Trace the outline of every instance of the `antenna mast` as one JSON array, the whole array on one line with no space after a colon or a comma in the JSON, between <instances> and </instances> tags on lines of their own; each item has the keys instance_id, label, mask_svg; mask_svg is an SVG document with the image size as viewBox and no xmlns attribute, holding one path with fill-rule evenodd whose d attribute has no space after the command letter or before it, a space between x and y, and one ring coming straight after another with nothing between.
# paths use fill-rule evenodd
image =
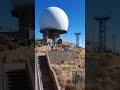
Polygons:
<instances>
[{"instance_id":1,"label":"antenna mast","mask_svg":"<svg viewBox=\"0 0 120 90\"><path fill-rule=\"evenodd\" d=\"M76 47L79 47L79 37L81 33L78 32L73 34L77 35L76 36Z\"/></svg>"}]
</instances>

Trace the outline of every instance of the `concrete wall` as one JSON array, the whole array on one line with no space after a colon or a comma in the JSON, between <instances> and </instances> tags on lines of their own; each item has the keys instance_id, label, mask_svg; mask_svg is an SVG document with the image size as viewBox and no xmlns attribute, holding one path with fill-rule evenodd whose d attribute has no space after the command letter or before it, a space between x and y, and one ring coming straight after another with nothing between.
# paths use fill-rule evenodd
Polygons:
<instances>
[{"instance_id":1,"label":"concrete wall","mask_svg":"<svg viewBox=\"0 0 120 90\"><path fill-rule=\"evenodd\" d=\"M49 51L48 54L49 58L51 63L61 63L63 61L71 61L75 60L75 52L71 51Z\"/></svg>"}]
</instances>

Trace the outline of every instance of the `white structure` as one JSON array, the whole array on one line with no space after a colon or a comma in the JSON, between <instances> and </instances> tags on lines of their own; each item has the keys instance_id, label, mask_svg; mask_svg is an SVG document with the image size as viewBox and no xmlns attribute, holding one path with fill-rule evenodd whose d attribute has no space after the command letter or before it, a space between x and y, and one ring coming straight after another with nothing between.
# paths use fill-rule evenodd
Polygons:
<instances>
[{"instance_id":1,"label":"white structure","mask_svg":"<svg viewBox=\"0 0 120 90\"><path fill-rule=\"evenodd\" d=\"M66 30L67 32L68 26L68 18L65 12L61 9L57 7L49 7L45 10L44 10L40 17L40 29L42 30L48 28L57 29L62 30Z\"/></svg>"},{"instance_id":2,"label":"white structure","mask_svg":"<svg viewBox=\"0 0 120 90\"><path fill-rule=\"evenodd\" d=\"M47 42L46 38L47 40L48 38L51 39L55 39L60 37L60 33L61 34L67 33L68 25L69 23L68 18L65 12L61 9L57 7L49 7L43 11L40 17L40 33L43 33L43 39Z\"/></svg>"}]
</instances>

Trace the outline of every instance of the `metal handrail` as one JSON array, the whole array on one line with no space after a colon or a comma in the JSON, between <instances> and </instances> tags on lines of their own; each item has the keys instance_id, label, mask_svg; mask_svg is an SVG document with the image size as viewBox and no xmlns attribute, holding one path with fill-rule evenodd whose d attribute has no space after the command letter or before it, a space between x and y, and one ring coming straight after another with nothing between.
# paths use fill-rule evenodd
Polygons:
<instances>
[{"instance_id":1,"label":"metal handrail","mask_svg":"<svg viewBox=\"0 0 120 90\"><path fill-rule=\"evenodd\" d=\"M36 90L45 90L43 88L43 84L41 78L41 74L38 62L38 58L36 54L35 56L35 77L37 85Z\"/></svg>"},{"instance_id":2,"label":"metal handrail","mask_svg":"<svg viewBox=\"0 0 120 90\"><path fill-rule=\"evenodd\" d=\"M32 60L25 60L25 66L27 74L27 75L29 79L28 79L30 83L29 84L29 85L31 89L29 90L34 90L35 86L34 88L34 80L32 68L30 61Z\"/></svg>"},{"instance_id":3,"label":"metal handrail","mask_svg":"<svg viewBox=\"0 0 120 90\"><path fill-rule=\"evenodd\" d=\"M1 68L0 66L1 72L1 90L8 90L7 80L6 76L7 77L4 70L4 65L2 61L0 63Z\"/></svg>"}]
</instances>

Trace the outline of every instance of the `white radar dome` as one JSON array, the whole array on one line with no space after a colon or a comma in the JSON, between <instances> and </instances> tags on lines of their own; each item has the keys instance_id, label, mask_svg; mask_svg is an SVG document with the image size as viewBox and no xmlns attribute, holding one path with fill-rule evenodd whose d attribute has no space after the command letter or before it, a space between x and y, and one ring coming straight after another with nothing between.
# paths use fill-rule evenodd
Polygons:
<instances>
[{"instance_id":1,"label":"white radar dome","mask_svg":"<svg viewBox=\"0 0 120 90\"><path fill-rule=\"evenodd\" d=\"M69 22L68 19L68 18L65 12L61 9L57 7L48 7L48 8L44 10L40 16L40 28L41 30L46 29L56 29L63 30L67 31Z\"/></svg>"}]
</instances>

